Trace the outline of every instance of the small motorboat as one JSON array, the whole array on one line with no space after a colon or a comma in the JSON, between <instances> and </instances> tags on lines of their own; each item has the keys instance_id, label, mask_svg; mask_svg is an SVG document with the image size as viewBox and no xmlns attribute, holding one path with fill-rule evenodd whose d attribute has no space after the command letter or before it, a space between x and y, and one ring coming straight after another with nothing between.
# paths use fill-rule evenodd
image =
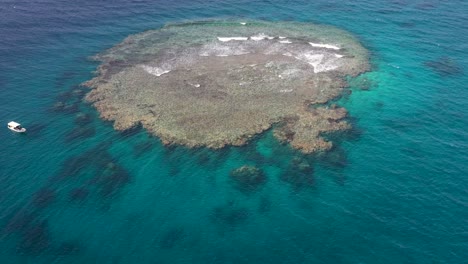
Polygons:
<instances>
[{"instance_id":1,"label":"small motorboat","mask_svg":"<svg viewBox=\"0 0 468 264\"><path fill-rule=\"evenodd\" d=\"M22 127L19 123L12 121L8 123L8 128L13 131L15 132L22 133L26 132L26 129Z\"/></svg>"}]
</instances>

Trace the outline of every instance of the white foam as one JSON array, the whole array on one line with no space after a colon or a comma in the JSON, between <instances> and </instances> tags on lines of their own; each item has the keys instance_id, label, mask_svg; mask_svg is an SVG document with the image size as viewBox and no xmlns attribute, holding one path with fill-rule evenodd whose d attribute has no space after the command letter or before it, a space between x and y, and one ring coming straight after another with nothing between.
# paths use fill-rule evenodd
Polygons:
<instances>
[{"instance_id":1,"label":"white foam","mask_svg":"<svg viewBox=\"0 0 468 264\"><path fill-rule=\"evenodd\" d=\"M246 40L249 38L245 37L217 37L218 40L223 42L227 42L232 40L241 41Z\"/></svg>"},{"instance_id":2,"label":"white foam","mask_svg":"<svg viewBox=\"0 0 468 264\"><path fill-rule=\"evenodd\" d=\"M158 67L153 67L145 65L140 66L148 73L158 77L162 75L170 72L170 70L166 70Z\"/></svg>"},{"instance_id":3,"label":"white foam","mask_svg":"<svg viewBox=\"0 0 468 264\"><path fill-rule=\"evenodd\" d=\"M294 58L304 61L313 66L314 70L314 73L318 73L318 67L322 61L322 60L324 56L321 54L309 54L305 53L307 54L302 54Z\"/></svg>"},{"instance_id":4,"label":"white foam","mask_svg":"<svg viewBox=\"0 0 468 264\"><path fill-rule=\"evenodd\" d=\"M288 44L293 43L289 40L282 40L278 42L285 44Z\"/></svg>"},{"instance_id":5,"label":"white foam","mask_svg":"<svg viewBox=\"0 0 468 264\"><path fill-rule=\"evenodd\" d=\"M214 42L205 45L200 49L199 56L220 56L222 57L229 56L242 55L250 53L244 49L241 45L229 45L222 43Z\"/></svg>"},{"instance_id":6,"label":"white foam","mask_svg":"<svg viewBox=\"0 0 468 264\"><path fill-rule=\"evenodd\" d=\"M339 67L336 65L335 65L328 63L323 63L325 64L320 64L316 67L318 68L314 68L314 72L316 73L330 71L335 69Z\"/></svg>"},{"instance_id":7,"label":"white foam","mask_svg":"<svg viewBox=\"0 0 468 264\"><path fill-rule=\"evenodd\" d=\"M241 25L246 25L246 22L240 22Z\"/></svg>"},{"instance_id":8,"label":"white foam","mask_svg":"<svg viewBox=\"0 0 468 264\"><path fill-rule=\"evenodd\" d=\"M279 91L282 93L289 93L293 91L293 89L283 89Z\"/></svg>"},{"instance_id":9,"label":"white foam","mask_svg":"<svg viewBox=\"0 0 468 264\"><path fill-rule=\"evenodd\" d=\"M279 36L279 39L285 39L287 37L281 36Z\"/></svg>"},{"instance_id":10,"label":"white foam","mask_svg":"<svg viewBox=\"0 0 468 264\"><path fill-rule=\"evenodd\" d=\"M307 63L312 66L313 66L313 69L314 73L318 73L333 70L339 67L338 66L337 64L334 64L330 61L323 61L325 55L321 54L316 54L304 53L294 57L297 59L303 61Z\"/></svg>"},{"instance_id":11,"label":"white foam","mask_svg":"<svg viewBox=\"0 0 468 264\"><path fill-rule=\"evenodd\" d=\"M345 56L344 55L336 54L333 55L337 58L341 58Z\"/></svg>"},{"instance_id":12,"label":"white foam","mask_svg":"<svg viewBox=\"0 0 468 264\"><path fill-rule=\"evenodd\" d=\"M333 45L327 44L321 44L309 42L310 45L314 47L325 48L330 49L339 50L342 48Z\"/></svg>"},{"instance_id":13,"label":"white foam","mask_svg":"<svg viewBox=\"0 0 468 264\"><path fill-rule=\"evenodd\" d=\"M258 41L266 39L270 39L270 40L274 38L274 37L269 36L262 33L260 33L260 34L252 36L249 38L255 41Z\"/></svg>"}]
</instances>

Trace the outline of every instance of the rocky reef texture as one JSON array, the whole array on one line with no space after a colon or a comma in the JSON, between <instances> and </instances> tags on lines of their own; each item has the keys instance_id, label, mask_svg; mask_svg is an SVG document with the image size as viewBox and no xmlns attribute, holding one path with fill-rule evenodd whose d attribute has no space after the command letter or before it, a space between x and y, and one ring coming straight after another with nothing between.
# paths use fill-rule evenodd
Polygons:
<instances>
[{"instance_id":1,"label":"rocky reef texture","mask_svg":"<svg viewBox=\"0 0 468 264\"><path fill-rule=\"evenodd\" d=\"M130 36L116 46L94 57L103 63L98 68L97 76L84 84L93 89L85 96L99 111L103 119L113 121L116 130L125 130L140 124L149 132L159 137L164 144L181 144L190 147L206 146L212 148L220 148L228 145L243 146L252 136L274 127L277 138L306 153L330 149L332 144L321 137L322 133L348 129L349 125L343 119L347 114L344 108L326 106L327 102L340 96L346 84L345 77L357 75L369 69L368 54L356 38L344 31L330 26L291 22L237 21L211 21L168 25L162 28Z\"/></svg>"}]
</instances>

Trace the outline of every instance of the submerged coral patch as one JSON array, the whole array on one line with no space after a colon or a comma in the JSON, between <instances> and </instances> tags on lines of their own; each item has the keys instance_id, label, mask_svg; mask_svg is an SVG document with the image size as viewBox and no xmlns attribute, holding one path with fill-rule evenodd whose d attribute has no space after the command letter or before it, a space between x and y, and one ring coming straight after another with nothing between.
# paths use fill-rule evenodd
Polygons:
<instances>
[{"instance_id":1,"label":"submerged coral patch","mask_svg":"<svg viewBox=\"0 0 468 264\"><path fill-rule=\"evenodd\" d=\"M167 249L171 249L175 246L185 238L186 234L184 229L180 227L174 227L165 232L162 236L159 243L160 247L160 248Z\"/></svg>"},{"instance_id":2,"label":"submerged coral patch","mask_svg":"<svg viewBox=\"0 0 468 264\"><path fill-rule=\"evenodd\" d=\"M456 61L449 57L445 56L444 56L435 60L427 61L423 64L438 74L442 76L448 76L461 74L463 72L462 68Z\"/></svg>"},{"instance_id":3,"label":"submerged coral patch","mask_svg":"<svg viewBox=\"0 0 468 264\"><path fill-rule=\"evenodd\" d=\"M152 150L155 146L155 145L152 140L149 140L139 143L133 147L133 152L136 157L139 157L148 152Z\"/></svg>"},{"instance_id":4,"label":"submerged coral patch","mask_svg":"<svg viewBox=\"0 0 468 264\"><path fill-rule=\"evenodd\" d=\"M92 116L90 114L84 113L79 113L75 116L75 120L74 121L76 125L81 126L90 124L92 121Z\"/></svg>"},{"instance_id":5,"label":"submerged coral patch","mask_svg":"<svg viewBox=\"0 0 468 264\"><path fill-rule=\"evenodd\" d=\"M217 223L224 225L228 227L234 227L239 225L245 223L249 216L249 212L246 208L242 207L238 207L234 202L229 202L223 206L219 206L214 208L211 214L211 220Z\"/></svg>"},{"instance_id":6,"label":"submerged coral patch","mask_svg":"<svg viewBox=\"0 0 468 264\"><path fill-rule=\"evenodd\" d=\"M325 103L340 96L346 84L345 77L357 75L369 69L368 52L351 34L334 27L307 23L251 21L247 23L236 21L213 21L171 25L130 36L121 43L96 57L102 63L99 67L97 76L85 84L93 89L86 97L99 111L103 119L113 121L115 129L123 131L139 125L160 138L163 144L179 144L191 147L221 148L227 145L241 146L256 135L274 127L276 137L305 153L310 153L331 148L331 143L321 138L321 133L348 129L349 125L343 120L346 113L345 109L319 107L311 110L311 105Z\"/></svg>"},{"instance_id":7,"label":"submerged coral patch","mask_svg":"<svg viewBox=\"0 0 468 264\"><path fill-rule=\"evenodd\" d=\"M120 164L112 156L108 151L108 144L102 143L96 147L85 152L78 156L70 158L64 162L62 170L58 174L57 179L62 180L73 180L80 184L80 187L70 190L69 195L70 201L80 202L97 192L101 198L110 198L114 196L125 186L131 181L131 177L128 171Z\"/></svg>"},{"instance_id":8,"label":"submerged coral patch","mask_svg":"<svg viewBox=\"0 0 468 264\"><path fill-rule=\"evenodd\" d=\"M40 189L33 197L33 204L38 207L45 207L52 203L55 199L56 195L54 191L52 189L46 188L42 188L44 189Z\"/></svg>"},{"instance_id":9,"label":"submerged coral patch","mask_svg":"<svg viewBox=\"0 0 468 264\"><path fill-rule=\"evenodd\" d=\"M65 141L66 143L70 143L70 142L87 138L94 136L96 132L95 131L94 127L87 127L89 126L81 127L81 126L73 129L73 130L66 134Z\"/></svg>"},{"instance_id":10,"label":"submerged coral patch","mask_svg":"<svg viewBox=\"0 0 468 264\"><path fill-rule=\"evenodd\" d=\"M231 170L230 176L233 181L238 189L243 192L248 192L253 191L265 184L267 179L265 175L259 168L252 166L243 166L232 171Z\"/></svg>"},{"instance_id":11,"label":"submerged coral patch","mask_svg":"<svg viewBox=\"0 0 468 264\"><path fill-rule=\"evenodd\" d=\"M83 188L76 188L72 190L71 190L69 194L69 196L70 200L75 201L82 201L86 199L89 194L89 192L87 189Z\"/></svg>"},{"instance_id":12,"label":"submerged coral patch","mask_svg":"<svg viewBox=\"0 0 468 264\"><path fill-rule=\"evenodd\" d=\"M287 170L284 171L280 177L281 180L285 182L290 184L295 190L298 190L304 188L313 186L315 183L313 176L314 171L312 166L305 160L298 157L296 157L291 160Z\"/></svg>"},{"instance_id":13,"label":"submerged coral patch","mask_svg":"<svg viewBox=\"0 0 468 264\"><path fill-rule=\"evenodd\" d=\"M38 254L42 252L48 248L50 244L50 241L47 221L44 220L40 222L32 224L31 226L26 229L22 235L21 239L17 248L20 253L31 254Z\"/></svg>"}]
</instances>

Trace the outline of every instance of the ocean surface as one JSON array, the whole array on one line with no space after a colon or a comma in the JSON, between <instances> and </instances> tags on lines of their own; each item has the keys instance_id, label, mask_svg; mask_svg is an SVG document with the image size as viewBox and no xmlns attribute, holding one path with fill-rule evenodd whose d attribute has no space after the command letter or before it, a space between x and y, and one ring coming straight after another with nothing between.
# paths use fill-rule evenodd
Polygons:
<instances>
[{"instance_id":1,"label":"ocean surface","mask_svg":"<svg viewBox=\"0 0 468 264\"><path fill-rule=\"evenodd\" d=\"M460 0L449 1L423 0L306 1L204 0L156 1L142 0L125 1L1 0L0 5L0 136L2 144L0 155L0 263L354 263L451 263L468 263L468 2ZM167 23L230 18L310 22L334 25L354 33L371 52L372 71L351 81L350 91L338 103L348 109L354 129L346 134L335 136L339 143L330 153L320 158L304 156L277 142L269 131L243 147L226 148L218 151L162 146L159 140L138 129L123 133L113 130L111 123L100 120L95 109L81 100L83 93L79 84L91 78L98 64L88 58L113 46L130 34L160 27ZM256 192L241 192L229 177L231 170L247 164L261 168L267 176L266 184ZM27 135L15 134L5 127L10 120L21 122L28 130ZM304 159L314 168L305 175L297 172L293 159Z\"/></svg>"}]
</instances>

